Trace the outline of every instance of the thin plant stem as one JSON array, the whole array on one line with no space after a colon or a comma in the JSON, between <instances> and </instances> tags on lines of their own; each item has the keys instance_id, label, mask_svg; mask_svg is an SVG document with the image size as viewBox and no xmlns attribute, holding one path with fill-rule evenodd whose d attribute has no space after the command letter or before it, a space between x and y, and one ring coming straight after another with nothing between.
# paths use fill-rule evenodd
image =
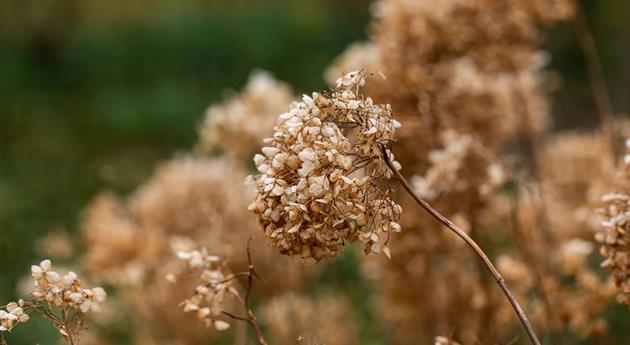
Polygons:
<instances>
[{"instance_id":1,"label":"thin plant stem","mask_svg":"<svg viewBox=\"0 0 630 345\"><path fill-rule=\"evenodd\" d=\"M610 144L613 154L617 152L613 137L613 124L612 119L613 113L613 109L608 90L603 73L600 57L598 53L594 37L585 14L584 9L580 1L576 1L576 11L574 21L575 32L585 60L588 77L589 78L594 100L600 123L603 132Z\"/></svg>"},{"instance_id":2,"label":"thin plant stem","mask_svg":"<svg viewBox=\"0 0 630 345\"><path fill-rule=\"evenodd\" d=\"M267 342L257 322L257 318L250 307L249 302L250 297L253 286L253 280L257 277L252 260L251 251L251 246L250 246L252 238L250 237L247 244L248 271L248 276L247 278L248 282L246 294L245 299L245 305L247 312L249 321L255 331L257 339L260 345L267 345Z\"/></svg>"},{"instance_id":3,"label":"thin plant stem","mask_svg":"<svg viewBox=\"0 0 630 345\"><path fill-rule=\"evenodd\" d=\"M407 181L397 169L393 165L390 160L385 147L381 146L384 161L392 172L400 182L404 188L421 207L437 220L453 232L459 237L466 242L467 245L473 249L483 262L492 275L513 308L524 328L530 340L533 345L542 345L536 334L531 324L520 305L516 300L512 293L509 289L503 277L485 253L473 239L464 231L436 210L426 201L417 195Z\"/></svg>"},{"instance_id":4,"label":"thin plant stem","mask_svg":"<svg viewBox=\"0 0 630 345\"><path fill-rule=\"evenodd\" d=\"M246 293L245 297L242 301L246 312L246 316L239 316L226 311L221 311L221 313L235 320L247 322L254 330L259 345L268 345L268 344L258 323L255 315L249 304L250 295L253 288L253 284L254 278L258 278L258 275L255 271L252 259L250 246L251 240L251 236L247 243L247 251L248 265L247 280ZM235 273L234 277L238 275Z\"/></svg>"}]
</instances>

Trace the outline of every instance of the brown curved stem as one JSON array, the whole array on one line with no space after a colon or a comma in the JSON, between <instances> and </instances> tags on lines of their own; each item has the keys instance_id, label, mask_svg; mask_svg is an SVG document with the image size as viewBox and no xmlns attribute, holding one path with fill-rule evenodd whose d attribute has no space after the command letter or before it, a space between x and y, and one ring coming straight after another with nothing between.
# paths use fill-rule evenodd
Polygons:
<instances>
[{"instance_id":1,"label":"brown curved stem","mask_svg":"<svg viewBox=\"0 0 630 345\"><path fill-rule=\"evenodd\" d=\"M539 340L530 322L519 304L507 286L505 280L489 258L474 240L464 231L447 218L434 209L429 203L417 195L407 181L392 164L387 153L386 149L382 147L384 161L405 189L419 205L433 217L453 232L470 246L483 262L494 278L513 308L524 328L530 340L533 345L541 345Z\"/></svg>"}]
</instances>

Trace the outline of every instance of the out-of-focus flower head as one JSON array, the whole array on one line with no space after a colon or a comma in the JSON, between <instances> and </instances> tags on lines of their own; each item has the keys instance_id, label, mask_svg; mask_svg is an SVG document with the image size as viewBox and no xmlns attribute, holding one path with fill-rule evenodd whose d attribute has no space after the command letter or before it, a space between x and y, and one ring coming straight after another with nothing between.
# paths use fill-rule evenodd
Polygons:
<instances>
[{"instance_id":1,"label":"out-of-focus flower head","mask_svg":"<svg viewBox=\"0 0 630 345\"><path fill-rule=\"evenodd\" d=\"M317 339L319 344L336 345L350 345L358 343L358 325L351 304L342 294L325 294L312 297L295 293L287 293L268 300L261 308L261 316L266 325L273 343L282 344L291 344L300 343L309 344L311 339ZM298 342L301 338L304 342Z\"/></svg>"},{"instance_id":2,"label":"out-of-focus flower head","mask_svg":"<svg viewBox=\"0 0 630 345\"><path fill-rule=\"evenodd\" d=\"M411 180L417 194L428 200L434 200L443 194L448 193L450 197L457 198L460 204L464 204L464 199L482 196L487 196L497 188L504 180L504 173L502 167L492 159L492 154L470 135L461 135L452 130L442 133L443 148L429 151L429 160L431 164L424 176L413 176Z\"/></svg>"},{"instance_id":3,"label":"out-of-focus flower head","mask_svg":"<svg viewBox=\"0 0 630 345\"><path fill-rule=\"evenodd\" d=\"M259 70L252 72L244 90L232 96L222 103L210 106L206 112L204 123L200 128L200 137L198 145L201 151L208 152L218 149L233 160L242 164L246 164L250 158L260 147L260 139L269 135L275 123L278 114L286 110L288 105L294 98L291 88L286 84L275 79L269 72Z\"/></svg>"},{"instance_id":4,"label":"out-of-focus flower head","mask_svg":"<svg viewBox=\"0 0 630 345\"><path fill-rule=\"evenodd\" d=\"M548 213L554 216L548 217L549 225L553 230L555 234L564 240L577 237L585 238L592 238L592 234L598 227L592 216L593 209L599 207L601 195L614 188L615 164L610 148L609 140L600 132L567 132L555 134L542 148L538 164L540 171L540 197Z\"/></svg>"}]
</instances>

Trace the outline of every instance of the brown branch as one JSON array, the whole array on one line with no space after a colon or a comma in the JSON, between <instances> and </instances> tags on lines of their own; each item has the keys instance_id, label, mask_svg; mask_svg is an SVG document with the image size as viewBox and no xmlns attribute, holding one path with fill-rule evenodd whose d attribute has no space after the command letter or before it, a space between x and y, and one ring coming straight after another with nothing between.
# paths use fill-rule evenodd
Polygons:
<instances>
[{"instance_id":1,"label":"brown branch","mask_svg":"<svg viewBox=\"0 0 630 345\"><path fill-rule=\"evenodd\" d=\"M247 250L248 266L247 279L246 294L243 302L247 315L243 316L236 315L226 311L221 311L221 313L235 320L244 321L251 325L255 332L259 345L268 345L268 344L259 325L258 324L257 319L249 304L250 295L253 288L253 284L254 278L258 278L258 275L255 271L252 259L250 246L252 238L250 237L247 243Z\"/></svg>"},{"instance_id":2,"label":"brown branch","mask_svg":"<svg viewBox=\"0 0 630 345\"><path fill-rule=\"evenodd\" d=\"M453 232L470 246L481 259L494 278L513 308L524 328L530 340L533 345L541 345L541 344L527 317L519 304L507 286L505 280L485 253L473 239L464 231L447 218L434 209L430 204L416 194L407 181L393 165L390 160L384 145L381 145L382 152L384 161L392 172L400 182L404 188L421 207L437 220Z\"/></svg>"}]
</instances>

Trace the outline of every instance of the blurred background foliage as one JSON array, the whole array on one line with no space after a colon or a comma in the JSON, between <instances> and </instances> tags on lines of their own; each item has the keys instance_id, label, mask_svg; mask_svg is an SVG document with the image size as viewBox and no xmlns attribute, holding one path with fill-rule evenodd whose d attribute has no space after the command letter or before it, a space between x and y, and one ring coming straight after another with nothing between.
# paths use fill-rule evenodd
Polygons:
<instances>
[{"instance_id":1,"label":"blurred background foliage","mask_svg":"<svg viewBox=\"0 0 630 345\"><path fill-rule=\"evenodd\" d=\"M83 206L101 189L111 189L120 193L128 192L149 175L157 162L189 148L196 138L196 129L206 106L221 99L227 91L240 88L253 68L264 68L289 83L299 92L325 87L321 72L349 43L367 38L370 2L366 0L230 0L182 0L178 1L158 0L1 0L0 5L0 301L7 301L15 296L15 284L38 259L36 240L54 228L74 229ZM571 128L594 125L596 118L582 57L571 24L564 24L548 33L547 47L550 52L552 70L556 71L560 82L554 104L555 128ZM630 81L630 23L627 19L630 3L624 0L584 1L595 36L616 112L623 113L628 110L627 86ZM339 270L343 274L357 270L351 260Z\"/></svg>"}]
</instances>

